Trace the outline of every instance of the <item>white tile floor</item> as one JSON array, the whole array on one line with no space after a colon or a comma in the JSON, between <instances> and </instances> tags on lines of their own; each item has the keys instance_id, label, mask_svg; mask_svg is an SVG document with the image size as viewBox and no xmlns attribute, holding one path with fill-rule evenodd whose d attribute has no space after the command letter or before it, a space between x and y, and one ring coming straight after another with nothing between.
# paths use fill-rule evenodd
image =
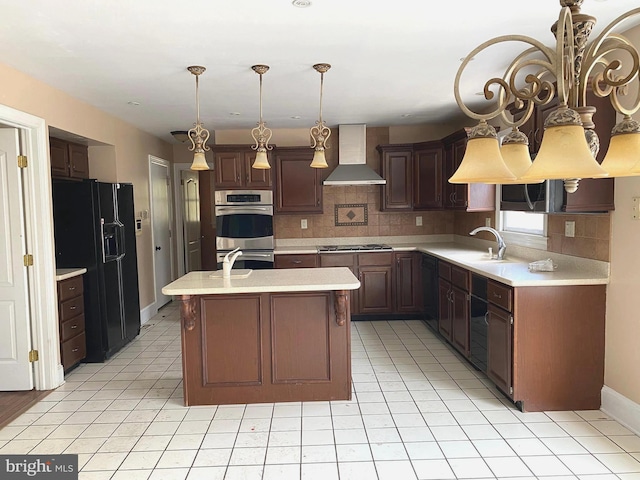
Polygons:
<instances>
[{"instance_id":1,"label":"white tile floor","mask_svg":"<svg viewBox=\"0 0 640 480\"><path fill-rule=\"evenodd\" d=\"M640 438L599 411L520 413L479 374L441 342L420 321L354 322L352 332L354 397L352 401L197 407L182 407L179 313L176 306L168 305L144 327L139 337L107 363L82 365L67 377L67 382L0 432L0 453L79 453L80 479L221 480L315 480L383 480L500 478L591 479L640 479Z\"/></svg>"}]
</instances>

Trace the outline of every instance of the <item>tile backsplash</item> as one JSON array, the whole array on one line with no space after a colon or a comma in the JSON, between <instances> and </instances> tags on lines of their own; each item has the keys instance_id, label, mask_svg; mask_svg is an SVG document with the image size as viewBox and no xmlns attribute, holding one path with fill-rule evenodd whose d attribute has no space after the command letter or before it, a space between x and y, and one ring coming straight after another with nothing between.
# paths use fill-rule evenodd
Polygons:
<instances>
[{"instance_id":1,"label":"tile backsplash","mask_svg":"<svg viewBox=\"0 0 640 480\"><path fill-rule=\"evenodd\" d=\"M323 186L323 214L279 215L274 216L274 234L277 239L290 238L350 237L423 235L440 234L451 234L454 230L454 213L449 211L399 212L380 212L380 205L381 186L374 185L364 186ZM368 204L368 226L335 226L334 208L336 204ZM307 219L307 229L300 228L302 219ZM416 217L422 217L422 226L416 226Z\"/></svg>"},{"instance_id":2,"label":"tile backsplash","mask_svg":"<svg viewBox=\"0 0 640 480\"><path fill-rule=\"evenodd\" d=\"M548 216L548 251L609 262L610 258L611 219L609 213L601 214L578 215L572 214L554 214ZM575 222L575 237L568 237L564 236L566 220Z\"/></svg>"}]
</instances>

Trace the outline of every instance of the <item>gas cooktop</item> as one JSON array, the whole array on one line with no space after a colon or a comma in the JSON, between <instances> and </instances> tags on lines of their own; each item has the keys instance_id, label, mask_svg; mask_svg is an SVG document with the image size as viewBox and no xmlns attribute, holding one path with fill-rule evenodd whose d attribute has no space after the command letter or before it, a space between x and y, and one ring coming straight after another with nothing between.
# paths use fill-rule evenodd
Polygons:
<instances>
[{"instance_id":1,"label":"gas cooktop","mask_svg":"<svg viewBox=\"0 0 640 480\"><path fill-rule=\"evenodd\" d=\"M387 251L392 250L391 246L384 244L361 244L357 245L326 245L318 247L318 252L326 253L329 252L347 252L356 251L360 252L365 251Z\"/></svg>"}]
</instances>

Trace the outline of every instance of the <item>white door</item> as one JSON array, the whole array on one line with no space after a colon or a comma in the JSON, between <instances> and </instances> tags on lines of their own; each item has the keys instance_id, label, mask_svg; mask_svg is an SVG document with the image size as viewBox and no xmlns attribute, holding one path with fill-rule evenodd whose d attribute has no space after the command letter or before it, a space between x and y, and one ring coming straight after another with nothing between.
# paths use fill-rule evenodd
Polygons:
<instances>
[{"instance_id":1,"label":"white door","mask_svg":"<svg viewBox=\"0 0 640 480\"><path fill-rule=\"evenodd\" d=\"M26 252L22 182L20 169L17 164L19 148L19 131L11 128L0 128L0 391L29 390L33 389L33 369L28 357L31 347L29 305L28 301L27 272L23 257Z\"/></svg>"},{"instance_id":2,"label":"white door","mask_svg":"<svg viewBox=\"0 0 640 480\"><path fill-rule=\"evenodd\" d=\"M198 173L190 170L181 171L182 179L184 210L183 220L184 230L185 260L185 273L196 270L201 270L201 243L200 220L199 193L199 188Z\"/></svg>"},{"instance_id":3,"label":"white door","mask_svg":"<svg viewBox=\"0 0 640 480\"><path fill-rule=\"evenodd\" d=\"M152 159L150 163L151 193L152 233L155 251L154 258L156 308L159 308L171 301L171 297L163 294L161 290L166 285L172 281L171 266L171 222L169 183L169 163L158 159Z\"/></svg>"}]
</instances>

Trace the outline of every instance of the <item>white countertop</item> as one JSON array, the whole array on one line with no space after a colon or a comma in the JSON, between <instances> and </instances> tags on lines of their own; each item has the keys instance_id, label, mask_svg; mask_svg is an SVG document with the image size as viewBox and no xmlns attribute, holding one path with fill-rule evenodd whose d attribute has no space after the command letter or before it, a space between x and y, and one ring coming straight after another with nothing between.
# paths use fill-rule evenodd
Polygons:
<instances>
[{"instance_id":1,"label":"white countertop","mask_svg":"<svg viewBox=\"0 0 640 480\"><path fill-rule=\"evenodd\" d=\"M215 278L210 278L212 272L206 271L191 272L162 288L162 293L166 295L195 295L282 292L291 292L341 290L352 290L360 288L360 282L347 267L332 267L328 268L268 269L264 270L255 270L246 278L233 278L229 279Z\"/></svg>"},{"instance_id":2,"label":"white countertop","mask_svg":"<svg viewBox=\"0 0 640 480\"><path fill-rule=\"evenodd\" d=\"M81 275L87 272L87 268L63 268L59 269L56 269L56 273L55 280L60 281Z\"/></svg>"},{"instance_id":3,"label":"white countertop","mask_svg":"<svg viewBox=\"0 0 640 480\"><path fill-rule=\"evenodd\" d=\"M409 239L402 239L402 243L396 243L388 238L383 243L392 246L394 251L420 251L465 268L473 272L511 286L549 286L572 285L596 285L609 283L608 263L538 250L508 247L505 261L489 260L487 250L454 241L444 241L428 242L418 239L414 242ZM275 254L317 254L317 246L306 244L277 246ZM528 268L529 261L552 258L559 268L553 272L530 272ZM491 244L495 253L497 249L495 242L485 242L474 239L472 241L479 245ZM345 240L334 244L354 244L360 242ZM322 245L331 243L322 238Z\"/></svg>"}]
</instances>

